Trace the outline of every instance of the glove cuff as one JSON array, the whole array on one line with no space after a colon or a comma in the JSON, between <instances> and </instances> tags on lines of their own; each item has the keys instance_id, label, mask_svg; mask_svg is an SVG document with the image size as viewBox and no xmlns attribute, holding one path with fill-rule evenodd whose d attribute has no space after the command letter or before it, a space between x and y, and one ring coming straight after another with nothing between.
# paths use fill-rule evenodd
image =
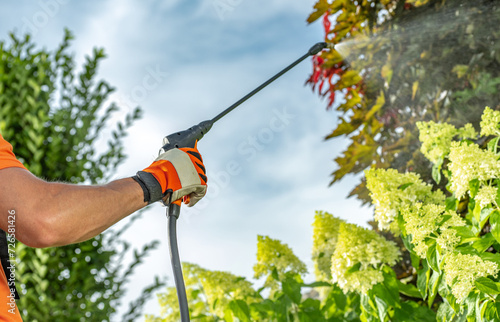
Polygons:
<instances>
[{"instance_id":1,"label":"glove cuff","mask_svg":"<svg viewBox=\"0 0 500 322\"><path fill-rule=\"evenodd\" d=\"M144 202L148 202L148 204L161 200L164 196L161 185L155 177L151 173L143 171L139 171L136 175L132 177L141 187L143 189L144 197Z\"/></svg>"}]
</instances>

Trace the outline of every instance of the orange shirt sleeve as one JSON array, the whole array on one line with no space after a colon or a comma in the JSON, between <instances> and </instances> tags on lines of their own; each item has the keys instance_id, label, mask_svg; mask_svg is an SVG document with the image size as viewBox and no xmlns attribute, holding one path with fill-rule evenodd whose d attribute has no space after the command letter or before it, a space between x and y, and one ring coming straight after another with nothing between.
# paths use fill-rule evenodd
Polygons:
<instances>
[{"instance_id":1,"label":"orange shirt sleeve","mask_svg":"<svg viewBox=\"0 0 500 322\"><path fill-rule=\"evenodd\" d=\"M8 168L10 167L14 167L25 168L21 162L17 160L13 152L12 145L5 140L0 133L0 169Z\"/></svg>"},{"instance_id":2,"label":"orange shirt sleeve","mask_svg":"<svg viewBox=\"0 0 500 322\"><path fill-rule=\"evenodd\" d=\"M12 297L11 290L8 283L7 278L3 270L3 268L0 264L0 321L22 321L22 320L15 301ZM25 168L21 162L17 160L12 150L12 145L9 143L0 135L0 169L12 167Z\"/></svg>"}]
</instances>

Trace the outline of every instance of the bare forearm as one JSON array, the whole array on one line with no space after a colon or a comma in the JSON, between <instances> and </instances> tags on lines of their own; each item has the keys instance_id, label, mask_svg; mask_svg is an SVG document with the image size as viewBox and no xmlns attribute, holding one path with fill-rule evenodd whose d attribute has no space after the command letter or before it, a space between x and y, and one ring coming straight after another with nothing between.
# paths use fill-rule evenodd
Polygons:
<instances>
[{"instance_id":1,"label":"bare forearm","mask_svg":"<svg viewBox=\"0 0 500 322\"><path fill-rule=\"evenodd\" d=\"M102 186L89 186L58 183L50 183L37 178L24 169L10 168L8 169L0 170L0 182L9 182L0 186L0 208L1 214L7 214L9 210L15 209L16 217L16 236L21 242L33 247L47 247L64 245L82 241L94 237L115 223L146 205L141 187L131 178L121 179ZM7 227L7 216L4 216L0 225L4 231Z\"/></svg>"},{"instance_id":2,"label":"bare forearm","mask_svg":"<svg viewBox=\"0 0 500 322\"><path fill-rule=\"evenodd\" d=\"M142 188L131 178L127 178L111 182L111 183L101 186L92 186L70 185L58 183L49 183L53 199L45 211L45 216L47 216L49 225L53 227L58 237L53 246L58 246L86 240L95 236L122 219L146 205L143 200Z\"/></svg>"}]
</instances>

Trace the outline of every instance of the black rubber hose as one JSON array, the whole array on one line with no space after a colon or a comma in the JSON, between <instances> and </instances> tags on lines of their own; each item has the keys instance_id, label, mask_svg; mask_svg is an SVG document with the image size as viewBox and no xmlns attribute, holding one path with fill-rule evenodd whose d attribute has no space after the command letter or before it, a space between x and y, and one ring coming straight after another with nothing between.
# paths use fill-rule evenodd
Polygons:
<instances>
[{"instance_id":1,"label":"black rubber hose","mask_svg":"<svg viewBox=\"0 0 500 322\"><path fill-rule=\"evenodd\" d=\"M167 209L168 226L169 236L169 242L171 261L178 298L182 322L186 322L190 321L189 315L189 311L181 264L178 251L176 231L176 223L180 213L180 206L174 204L170 204ZM325 42L315 44L309 49L308 53L304 55L275 75L241 99L226 109L211 120L200 123L197 127L203 128L200 130L195 132L192 128L187 131L175 133L178 135L186 135L192 132L201 133L201 137L189 137L189 141L198 140L212 127L213 123L220 119L248 99L298 64L309 56L315 55L328 46ZM169 146L164 146L163 149L168 150Z\"/></svg>"},{"instance_id":2,"label":"black rubber hose","mask_svg":"<svg viewBox=\"0 0 500 322\"><path fill-rule=\"evenodd\" d=\"M178 249L176 229L177 218L179 217L180 211L180 206L171 203L167 210L168 225L169 237L169 244L171 261L177 293L178 298L181 317L181 322L186 322L190 321L188 304L187 299L183 276L182 269Z\"/></svg>"}]
</instances>

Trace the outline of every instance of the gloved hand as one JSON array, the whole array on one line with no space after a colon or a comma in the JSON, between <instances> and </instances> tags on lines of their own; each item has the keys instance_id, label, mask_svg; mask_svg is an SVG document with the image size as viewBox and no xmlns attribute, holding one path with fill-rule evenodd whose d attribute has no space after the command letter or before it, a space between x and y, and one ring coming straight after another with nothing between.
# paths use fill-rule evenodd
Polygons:
<instances>
[{"instance_id":1,"label":"gloved hand","mask_svg":"<svg viewBox=\"0 0 500 322\"><path fill-rule=\"evenodd\" d=\"M167 205L170 203L182 198L184 202L190 207L196 204L206 194L207 186L207 182L206 171L200 154L197 149L197 143L194 148L176 148L160 154L156 160L148 167L141 171L137 172L137 175L132 178L142 186L144 193L144 201L150 203L162 200Z\"/></svg>"}]
</instances>

